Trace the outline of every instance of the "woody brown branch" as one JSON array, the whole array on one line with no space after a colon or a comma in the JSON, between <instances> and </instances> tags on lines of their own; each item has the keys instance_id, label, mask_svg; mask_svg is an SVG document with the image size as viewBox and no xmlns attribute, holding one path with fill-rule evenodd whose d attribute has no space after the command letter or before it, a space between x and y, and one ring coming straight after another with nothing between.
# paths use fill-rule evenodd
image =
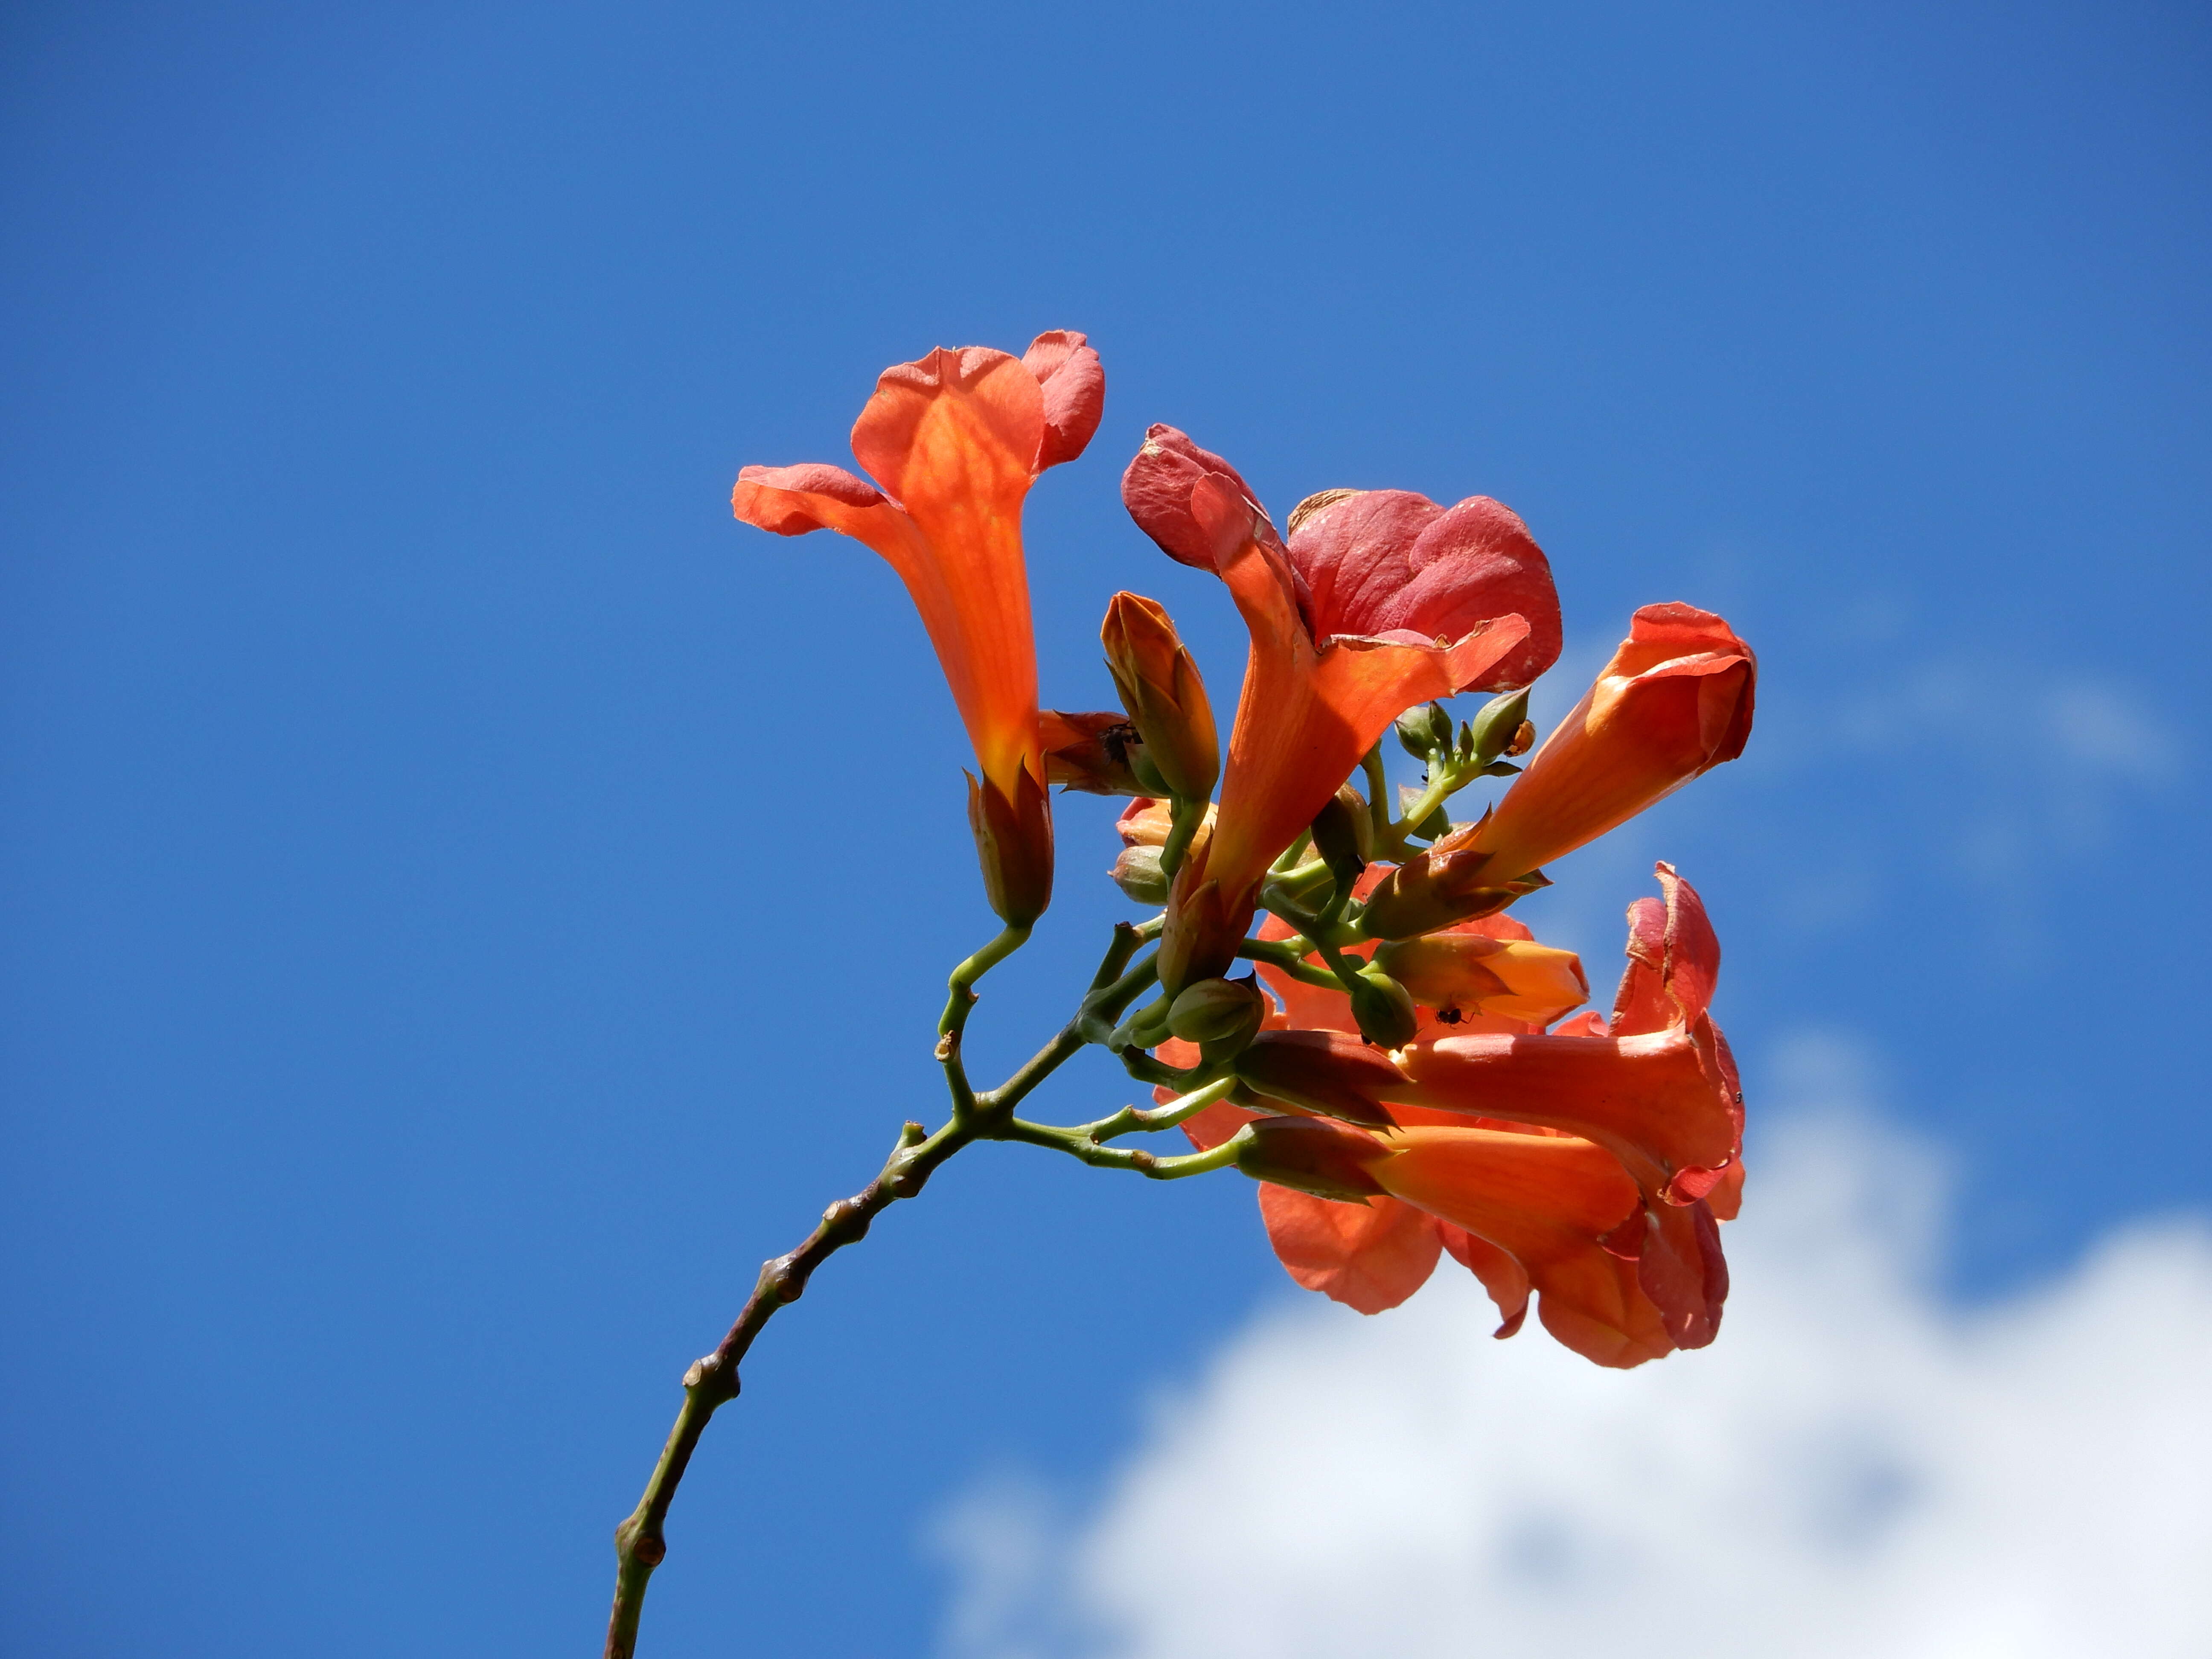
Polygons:
<instances>
[{"instance_id":1,"label":"woody brown branch","mask_svg":"<svg viewBox=\"0 0 2212 1659\"><path fill-rule=\"evenodd\" d=\"M776 1310L801 1297L814 1271L836 1251L865 1237L874 1217L895 1200L917 1194L935 1167L973 1137L951 1125L931 1138L917 1122L903 1127L898 1146L878 1176L859 1193L830 1205L809 1237L793 1251L764 1263L755 1287L728 1333L712 1352L692 1364L683 1378L685 1401L639 1504L617 1530L617 1582L604 1652L605 1659L632 1659L647 1580L667 1553L664 1531L668 1510L702 1434L715 1411L740 1393L738 1364Z\"/></svg>"}]
</instances>

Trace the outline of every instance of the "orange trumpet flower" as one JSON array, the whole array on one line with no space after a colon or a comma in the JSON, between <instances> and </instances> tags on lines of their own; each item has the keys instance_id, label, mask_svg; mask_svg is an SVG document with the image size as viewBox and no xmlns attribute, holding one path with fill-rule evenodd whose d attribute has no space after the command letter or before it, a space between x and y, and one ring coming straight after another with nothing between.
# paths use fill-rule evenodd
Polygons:
<instances>
[{"instance_id":1,"label":"orange trumpet flower","mask_svg":"<svg viewBox=\"0 0 2212 1659\"><path fill-rule=\"evenodd\" d=\"M1029 486L1044 469L1081 454L1103 414L1103 376L1097 356L1079 332L1040 334L1023 358L982 348L945 349L885 370L852 430L853 453L880 489L835 465L745 466L732 495L737 518L783 536L830 528L869 545L897 571L923 620L974 747L982 779L970 781L970 811L992 907L1012 925L1031 922L1048 903L1052 876L1052 834L1038 719L1036 661L1019 520Z\"/></svg>"},{"instance_id":2,"label":"orange trumpet flower","mask_svg":"<svg viewBox=\"0 0 2212 1659\"><path fill-rule=\"evenodd\" d=\"M1586 844L1705 772L1741 754L1752 727L1756 681L1756 657L1721 617L1682 604L1644 606L1632 618L1632 631L1581 701L1540 746L1498 805L1476 823L1454 831L1397 871L1376 890L1361 924L1371 936L1403 939L1462 917L1498 910L1543 880L1537 866Z\"/></svg>"},{"instance_id":3,"label":"orange trumpet flower","mask_svg":"<svg viewBox=\"0 0 2212 1659\"><path fill-rule=\"evenodd\" d=\"M1645 606L1633 614L1632 630L1576 707L1542 744L1493 812L1467 842L1468 850L1488 854L1487 870L1500 877L1519 876L1595 839L1713 767L1741 756L1753 726L1757 668L1755 654L1718 616L1679 603Z\"/></svg>"},{"instance_id":4,"label":"orange trumpet flower","mask_svg":"<svg viewBox=\"0 0 2212 1659\"><path fill-rule=\"evenodd\" d=\"M1170 427L1155 426L1123 477L1123 499L1134 520L1173 558L1216 573L1228 586L1251 635L1248 665L1231 740L1218 823L1177 870L1158 964L1166 989L1224 972L1251 919L1267 867L1309 824L1393 720L1415 704L1473 689L1503 690L1526 684L1557 657L1559 610L1547 562L1518 518L1494 501L1475 497L1449 509L1404 491L1328 491L1300 505L1287 547L1236 469Z\"/></svg>"}]
</instances>

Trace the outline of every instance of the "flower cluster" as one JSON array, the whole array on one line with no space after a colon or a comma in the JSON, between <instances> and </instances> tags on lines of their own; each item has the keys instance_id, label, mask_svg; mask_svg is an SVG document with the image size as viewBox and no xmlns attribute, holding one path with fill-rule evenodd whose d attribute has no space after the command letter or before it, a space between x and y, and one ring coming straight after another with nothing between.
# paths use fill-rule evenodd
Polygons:
<instances>
[{"instance_id":1,"label":"flower cluster","mask_svg":"<svg viewBox=\"0 0 2212 1659\"><path fill-rule=\"evenodd\" d=\"M1557 1340L1601 1364L1625 1367L1713 1340L1728 1283L1717 1231L1740 1202L1742 1111L1734 1062L1711 1014L1720 947L1696 890L1662 863L1658 893L1630 905L1626 969L1609 1016L1589 1011L1583 966L1504 913L1548 882L1542 868L1743 750L1753 717L1756 659L1722 618L1680 603L1645 606L1589 691L1540 745L1526 717L1528 687L1558 659L1562 625L1548 560L1518 516L1485 496L1444 507L1410 490L1327 489L1298 504L1280 531L1235 466L1170 426L1152 426L1125 471L1121 497L1135 525L1171 558L1219 577L1249 633L1249 653L1224 759L1203 678L1163 606L1130 592L1114 595L1100 635L1120 709L1041 710L1019 520L1028 489L1045 468L1080 456L1102 418L1103 370L1082 334L1051 332L1024 354L948 349L886 371L853 430L853 452L874 483L836 466L745 467L732 498L739 519L787 536L828 527L866 544L897 570L928 630L976 754L968 799L988 898L1008 931L957 974L940 1058L952 1064L972 979L1025 938L1053 891L1051 786L1128 798L1115 881L1159 914L1124 927L1069 1031L1113 1051L1158 1102L1074 1130L1022 1122L1011 1113L1034 1076L978 1096L954 1078L959 1134L1029 1140L1158 1176L1235 1166L1257 1180L1267 1234L1292 1278L1366 1313L1402 1302L1449 1255L1480 1279L1511 1335L1530 1309ZM1117 1151L1112 1138L1180 1125L1197 1151L1180 1159ZM1425 766L1425 783L1388 800L1382 744L1391 735ZM1470 823L1450 821L1450 798L1479 779L1509 777L1503 796ZM1474 718L1455 723L1442 705L1464 692L1489 694Z\"/></svg>"}]
</instances>

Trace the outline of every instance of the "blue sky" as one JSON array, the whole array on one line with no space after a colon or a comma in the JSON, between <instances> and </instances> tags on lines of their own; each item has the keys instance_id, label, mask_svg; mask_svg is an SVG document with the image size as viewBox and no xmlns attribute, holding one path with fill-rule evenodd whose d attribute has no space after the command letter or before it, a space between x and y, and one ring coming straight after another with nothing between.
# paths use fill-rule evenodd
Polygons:
<instances>
[{"instance_id":1,"label":"blue sky","mask_svg":"<svg viewBox=\"0 0 2212 1659\"><path fill-rule=\"evenodd\" d=\"M927 1036L947 964L988 934L960 811L963 740L919 628L888 572L848 544L769 539L728 520L739 465L848 458L844 436L878 368L933 347L1086 329L1107 365L1107 418L1089 455L1039 483L1028 522L1047 700L1109 702L1094 630L1115 587L1163 599L1230 702L1242 635L1217 584L1161 558L1118 508L1119 468L1155 419L1230 455L1275 509L1343 483L1497 495L1525 516L1559 573L1572 671L1587 672L1641 602L1681 598L1722 611L1762 653L1761 720L1747 757L1561 866L1526 915L1609 976L1621 910L1664 855L1700 885L1729 951L1718 1012L1746 1060L1755 1131L1847 1109L1888 1126L1856 1142L1871 1170L1948 1169L1948 1233L1915 1256L1932 1320L2032 1304L2118 1237L2212 1206L2194 970L2203 933L2212 33L2185 7L1393 9L459 6L14 8L0 27L0 1513L7 1645L41 1655L514 1653L588 1649L605 1615L611 1545L676 1404L675 1378L720 1332L753 1275L939 1100ZM879 1225L764 1341L678 1500L647 1650L932 1653L979 1643L933 1537L1006 1471L1110 1533L1115 1471L1145 1466L1158 1392L1200 1376L1286 1295L1237 1176L1162 1188L984 1147ZM1110 805L1075 798L1060 811L1061 894L1036 944L976 1015L978 1070L1009 1064L1049 1028L1112 920ZM1045 1099L1072 1118L1127 1097L1113 1072L1081 1066Z\"/></svg>"}]
</instances>

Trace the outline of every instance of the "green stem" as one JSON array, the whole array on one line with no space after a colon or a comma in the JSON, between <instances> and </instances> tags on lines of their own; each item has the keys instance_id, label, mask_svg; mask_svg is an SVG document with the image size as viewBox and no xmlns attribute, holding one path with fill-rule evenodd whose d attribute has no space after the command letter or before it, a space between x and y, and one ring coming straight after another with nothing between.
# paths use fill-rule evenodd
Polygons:
<instances>
[{"instance_id":1,"label":"green stem","mask_svg":"<svg viewBox=\"0 0 2212 1659\"><path fill-rule=\"evenodd\" d=\"M1332 988L1339 987L1336 975L1306 960L1316 947L1310 939L1301 934L1291 939L1277 941L1247 939L1240 942L1237 951L1240 957L1265 963L1304 983Z\"/></svg>"},{"instance_id":2,"label":"green stem","mask_svg":"<svg viewBox=\"0 0 2212 1659\"><path fill-rule=\"evenodd\" d=\"M1195 1071L1175 1067L1143 1051L1132 1048L1124 1050L1116 1055L1127 1073L1136 1080L1180 1090L1190 1089L1202 1079Z\"/></svg>"},{"instance_id":3,"label":"green stem","mask_svg":"<svg viewBox=\"0 0 2212 1659\"><path fill-rule=\"evenodd\" d=\"M1190 799L1177 796L1170 799L1170 831L1161 852L1161 869L1170 879L1180 866L1190 843L1202 823L1209 803L1204 799Z\"/></svg>"},{"instance_id":4,"label":"green stem","mask_svg":"<svg viewBox=\"0 0 2212 1659\"><path fill-rule=\"evenodd\" d=\"M1230 1139L1206 1152L1181 1156L1161 1157L1145 1151L1101 1146L1082 1130L1030 1123L1018 1119L1010 1121L995 1138L1046 1147L1065 1152L1091 1166L1129 1170L1157 1180L1173 1180L1211 1172L1233 1165L1242 1145L1251 1139L1249 1126Z\"/></svg>"},{"instance_id":5,"label":"green stem","mask_svg":"<svg viewBox=\"0 0 2212 1659\"><path fill-rule=\"evenodd\" d=\"M1234 1076L1222 1078L1152 1109L1127 1105L1110 1116L1077 1128L1092 1142L1101 1144L1134 1132L1150 1133L1173 1127L1231 1094L1237 1085Z\"/></svg>"},{"instance_id":6,"label":"green stem","mask_svg":"<svg viewBox=\"0 0 2212 1659\"><path fill-rule=\"evenodd\" d=\"M1377 856L1381 856L1383 848L1391 843L1392 823L1388 793L1389 787L1379 740L1362 758L1361 763L1370 788L1369 811Z\"/></svg>"},{"instance_id":7,"label":"green stem","mask_svg":"<svg viewBox=\"0 0 2212 1659\"><path fill-rule=\"evenodd\" d=\"M1031 931L1030 926L1009 924L991 941L958 965L950 977L948 1001L938 1027L941 1036L957 1037L977 998L972 988L990 969L1027 942Z\"/></svg>"}]
</instances>

